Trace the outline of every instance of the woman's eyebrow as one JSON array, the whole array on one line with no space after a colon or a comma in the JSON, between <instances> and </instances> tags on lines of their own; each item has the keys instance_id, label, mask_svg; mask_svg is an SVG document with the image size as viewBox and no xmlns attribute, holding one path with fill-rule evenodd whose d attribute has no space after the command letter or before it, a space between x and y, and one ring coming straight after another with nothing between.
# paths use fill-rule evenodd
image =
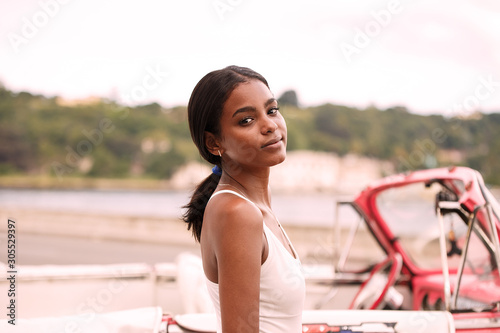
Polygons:
<instances>
[{"instance_id":1,"label":"woman's eyebrow","mask_svg":"<svg viewBox=\"0 0 500 333\"><path fill-rule=\"evenodd\" d=\"M266 107L275 102L277 102L277 101L274 97L269 99L268 99L266 103L265 102L265 107Z\"/></svg>"},{"instance_id":2,"label":"woman's eyebrow","mask_svg":"<svg viewBox=\"0 0 500 333\"><path fill-rule=\"evenodd\" d=\"M255 107L251 106L245 106L247 107L243 107L235 111L232 116L234 118L237 114L247 112L256 112L256 111ZM265 102L264 107L268 107L271 104L277 101L275 98L270 98Z\"/></svg>"},{"instance_id":3,"label":"woman's eyebrow","mask_svg":"<svg viewBox=\"0 0 500 333\"><path fill-rule=\"evenodd\" d=\"M256 112L256 111L255 107L251 106L245 106L247 107L243 107L235 111L232 116L234 118L237 114L241 113L250 112Z\"/></svg>"}]
</instances>

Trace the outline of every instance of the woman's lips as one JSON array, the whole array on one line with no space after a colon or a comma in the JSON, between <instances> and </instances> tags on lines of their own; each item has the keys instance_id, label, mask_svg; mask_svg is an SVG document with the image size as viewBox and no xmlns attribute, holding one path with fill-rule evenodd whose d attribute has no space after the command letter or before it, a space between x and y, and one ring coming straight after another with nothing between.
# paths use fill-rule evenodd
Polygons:
<instances>
[{"instance_id":1,"label":"woman's lips","mask_svg":"<svg viewBox=\"0 0 500 333\"><path fill-rule=\"evenodd\" d=\"M281 144L282 138L276 138L274 139L269 141L260 147L263 148L270 148L277 147Z\"/></svg>"}]
</instances>

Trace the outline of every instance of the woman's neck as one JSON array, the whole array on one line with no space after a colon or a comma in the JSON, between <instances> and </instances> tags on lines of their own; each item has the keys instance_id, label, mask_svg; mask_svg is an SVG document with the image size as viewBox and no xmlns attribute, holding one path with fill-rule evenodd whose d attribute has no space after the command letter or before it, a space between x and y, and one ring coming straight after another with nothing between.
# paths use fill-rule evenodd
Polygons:
<instances>
[{"instance_id":1,"label":"woman's neck","mask_svg":"<svg viewBox=\"0 0 500 333\"><path fill-rule=\"evenodd\" d=\"M258 173L240 172L235 176L228 172L223 172L222 176L219 182L219 186L229 186L239 191L249 199L255 203L270 206L269 176L269 168L267 171Z\"/></svg>"}]
</instances>

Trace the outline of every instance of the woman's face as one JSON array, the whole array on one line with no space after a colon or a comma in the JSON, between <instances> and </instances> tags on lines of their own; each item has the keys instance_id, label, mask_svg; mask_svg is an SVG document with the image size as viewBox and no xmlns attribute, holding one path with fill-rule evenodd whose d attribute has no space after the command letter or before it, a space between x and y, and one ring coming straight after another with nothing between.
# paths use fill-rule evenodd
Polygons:
<instances>
[{"instance_id":1,"label":"woman's face","mask_svg":"<svg viewBox=\"0 0 500 333\"><path fill-rule=\"evenodd\" d=\"M266 85L260 81L252 79L248 82L239 84L233 91L227 100L223 108L221 120L221 132L220 143L223 159L226 164L230 163L241 168L252 167L269 167L284 162L286 155L286 148L287 130L285 120L279 112L277 101Z\"/></svg>"}]
</instances>

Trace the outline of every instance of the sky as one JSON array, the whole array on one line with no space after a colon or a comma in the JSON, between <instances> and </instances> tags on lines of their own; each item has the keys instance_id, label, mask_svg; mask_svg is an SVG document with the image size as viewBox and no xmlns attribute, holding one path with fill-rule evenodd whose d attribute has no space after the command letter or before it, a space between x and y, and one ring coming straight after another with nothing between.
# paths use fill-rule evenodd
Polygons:
<instances>
[{"instance_id":1,"label":"sky","mask_svg":"<svg viewBox=\"0 0 500 333\"><path fill-rule=\"evenodd\" d=\"M206 73L233 64L252 68L266 77L274 94L278 97L287 90L296 90L302 107L331 103L363 108L374 106L383 109L395 106L404 106L412 112L423 114L465 115L475 112L500 112L500 5L497 0L372 0L368 1L302 0L175 0L0 0L0 81L7 89L72 99L81 99L94 96L112 99L124 104L134 105L156 102L168 107L186 104L195 85Z\"/></svg>"}]
</instances>

